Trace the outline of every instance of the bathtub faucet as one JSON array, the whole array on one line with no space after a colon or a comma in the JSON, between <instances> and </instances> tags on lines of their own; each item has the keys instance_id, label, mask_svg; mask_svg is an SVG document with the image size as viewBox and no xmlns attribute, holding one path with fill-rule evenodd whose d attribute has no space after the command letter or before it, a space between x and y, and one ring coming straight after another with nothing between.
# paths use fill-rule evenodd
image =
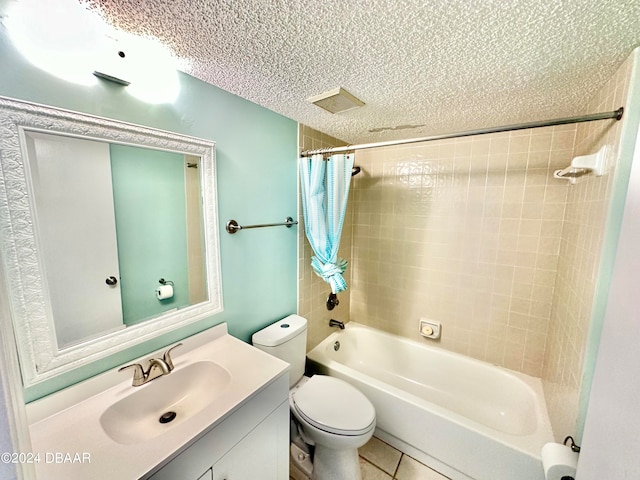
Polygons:
<instances>
[{"instance_id":1,"label":"bathtub faucet","mask_svg":"<svg viewBox=\"0 0 640 480\"><path fill-rule=\"evenodd\" d=\"M345 327L344 322L339 321L334 319L330 319L329 324L330 327L334 327L336 326L340 328L340 329L344 329Z\"/></svg>"}]
</instances>

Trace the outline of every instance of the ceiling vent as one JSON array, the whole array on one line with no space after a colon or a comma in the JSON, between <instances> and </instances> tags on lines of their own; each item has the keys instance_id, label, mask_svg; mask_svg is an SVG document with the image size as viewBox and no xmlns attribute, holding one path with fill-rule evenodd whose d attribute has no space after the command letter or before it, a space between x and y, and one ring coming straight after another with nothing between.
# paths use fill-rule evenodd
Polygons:
<instances>
[{"instance_id":1,"label":"ceiling vent","mask_svg":"<svg viewBox=\"0 0 640 480\"><path fill-rule=\"evenodd\" d=\"M318 95L308 98L307 100L331 113L339 113L343 112L364 106L366 104L341 87L336 87L336 88Z\"/></svg>"}]
</instances>

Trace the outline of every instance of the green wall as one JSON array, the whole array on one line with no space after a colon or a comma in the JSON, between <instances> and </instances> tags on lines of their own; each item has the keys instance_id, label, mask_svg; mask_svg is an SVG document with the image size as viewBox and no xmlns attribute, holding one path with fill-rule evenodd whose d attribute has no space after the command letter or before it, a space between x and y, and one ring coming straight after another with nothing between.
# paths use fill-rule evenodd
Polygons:
<instances>
[{"instance_id":1,"label":"green wall","mask_svg":"<svg viewBox=\"0 0 640 480\"><path fill-rule=\"evenodd\" d=\"M106 82L90 87L80 87L58 79L28 64L15 50L0 24L0 95L68 109L208 139L216 142L218 204L224 312L173 333L143 344L28 389L24 396L30 401L143 355L222 322L227 322L231 334L247 342L253 332L274 321L296 311L297 228L270 228L250 230L233 235L226 234L224 224L232 218L243 224L280 222L288 216L297 217L297 124L292 120L180 72L180 94L172 104L152 105L137 100L128 94L126 88Z\"/></svg>"},{"instance_id":2,"label":"green wall","mask_svg":"<svg viewBox=\"0 0 640 480\"><path fill-rule=\"evenodd\" d=\"M186 214L185 165L184 155L176 153L124 145L110 144L110 151L114 201L123 320L126 325L132 325L166 311L189 305ZM174 283L174 295L171 299L158 300L154 294L161 277Z\"/></svg>"}]
</instances>

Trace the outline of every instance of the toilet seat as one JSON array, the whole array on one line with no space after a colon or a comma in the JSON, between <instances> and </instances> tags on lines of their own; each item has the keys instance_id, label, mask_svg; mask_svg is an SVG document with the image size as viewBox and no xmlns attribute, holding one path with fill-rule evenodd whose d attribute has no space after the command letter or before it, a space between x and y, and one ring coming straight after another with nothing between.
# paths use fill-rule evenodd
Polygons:
<instances>
[{"instance_id":1,"label":"toilet seat","mask_svg":"<svg viewBox=\"0 0 640 480\"><path fill-rule=\"evenodd\" d=\"M291 393L293 405L299 415L311 425L321 430L338 435L350 436L361 435L368 432L375 423L375 411L373 406L367 398L358 390L346 382L337 378L324 375L315 375Z\"/></svg>"}]
</instances>

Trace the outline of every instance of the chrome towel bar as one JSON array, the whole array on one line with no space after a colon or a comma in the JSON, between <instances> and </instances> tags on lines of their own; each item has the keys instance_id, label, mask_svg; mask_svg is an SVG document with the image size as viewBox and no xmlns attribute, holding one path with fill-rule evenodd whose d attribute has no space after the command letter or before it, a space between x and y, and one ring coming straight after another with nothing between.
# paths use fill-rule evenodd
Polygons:
<instances>
[{"instance_id":1,"label":"chrome towel bar","mask_svg":"<svg viewBox=\"0 0 640 480\"><path fill-rule=\"evenodd\" d=\"M244 229L261 228L266 227L281 226L285 226L290 229L292 225L297 225L299 221L294 221L292 217L287 217L284 223L280 223L262 224L242 226L238 224L236 220L229 220L226 224L226 230L229 234L233 234L240 230Z\"/></svg>"}]
</instances>

